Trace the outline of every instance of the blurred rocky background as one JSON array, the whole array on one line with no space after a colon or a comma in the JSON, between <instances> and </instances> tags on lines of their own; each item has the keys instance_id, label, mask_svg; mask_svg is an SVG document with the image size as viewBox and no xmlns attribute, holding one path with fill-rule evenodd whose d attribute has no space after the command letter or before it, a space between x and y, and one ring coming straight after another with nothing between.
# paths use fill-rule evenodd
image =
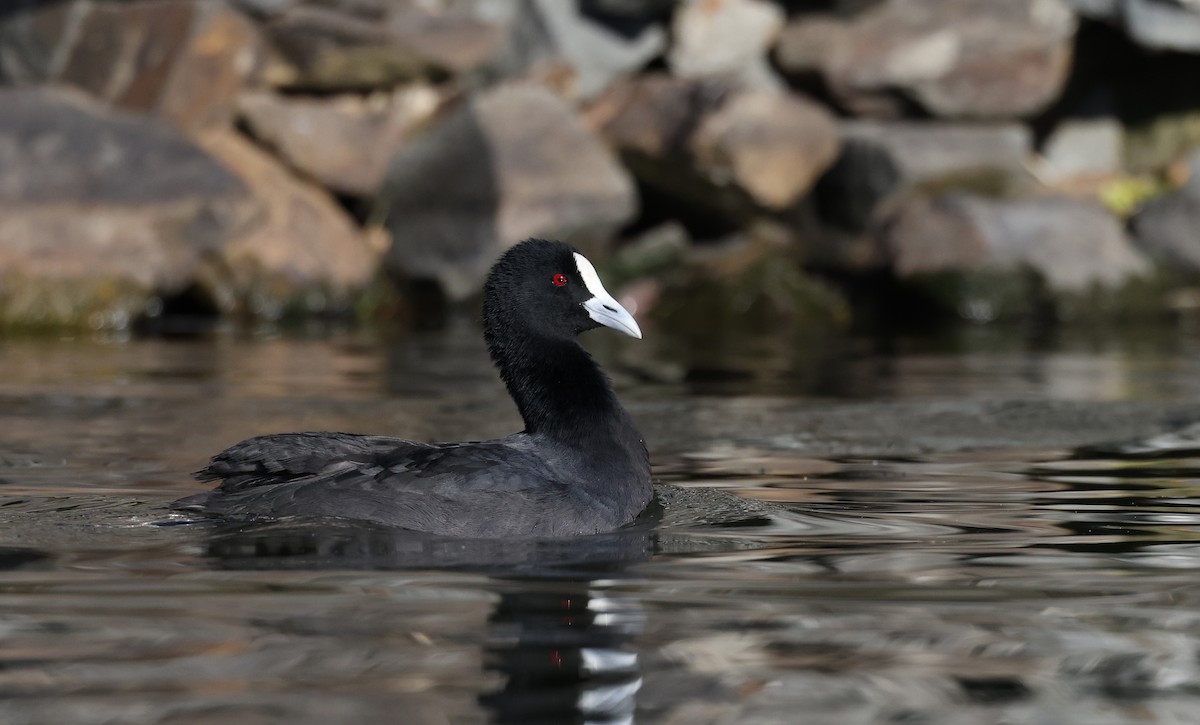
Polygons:
<instances>
[{"instance_id":1,"label":"blurred rocky background","mask_svg":"<svg viewBox=\"0 0 1200 725\"><path fill-rule=\"evenodd\" d=\"M0 5L0 328L174 329L177 320L385 319L405 324L433 324L455 309L471 310L488 266L504 248L527 236L562 238L584 248L639 318L664 320L684 331L729 327L922 323L934 320L1139 320L1196 314L1200 291L1200 0L8 0Z\"/></svg>"}]
</instances>

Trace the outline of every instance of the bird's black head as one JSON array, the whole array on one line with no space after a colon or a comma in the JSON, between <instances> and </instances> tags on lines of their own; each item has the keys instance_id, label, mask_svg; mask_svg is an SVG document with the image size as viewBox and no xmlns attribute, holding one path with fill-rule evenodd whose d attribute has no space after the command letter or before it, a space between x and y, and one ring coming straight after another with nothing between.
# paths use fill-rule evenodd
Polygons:
<instances>
[{"instance_id":1,"label":"bird's black head","mask_svg":"<svg viewBox=\"0 0 1200 725\"><path fill-rule=\"evenodd\" d=\"M556 241L530 239L514 246L502 255L493 267L484 286L484 321L490 344L502 328L520 327L540 336L557 337L572 337L584 331L603 325L638 338L641 333L636 321L604 288L592 264L572 246Z\"/></svg>"}]
</instances>

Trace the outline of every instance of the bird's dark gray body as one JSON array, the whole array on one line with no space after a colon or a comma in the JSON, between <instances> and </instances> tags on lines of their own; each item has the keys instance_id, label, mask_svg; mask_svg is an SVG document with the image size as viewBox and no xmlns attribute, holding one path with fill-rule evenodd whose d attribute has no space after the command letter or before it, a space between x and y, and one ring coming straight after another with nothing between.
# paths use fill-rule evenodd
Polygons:
<instances>
[{"instance_id":1,"label":"bird's dark gray body","mask_svg":"<svg viewBox=\"0 0 1200 725\"><path fill-rule=\"evenodd\" d=\"M487 442L426 444L385 437L339 433L293 433L258 437L241 442L216 457L198 476L201 480L221 480L218 489L181 500L176 507L220 515L323 516L366 520L405 528L460 537L561 537L612 530L636 518L651 498L649 466L631 465L620 471L604 467L605 476L618 475L625 481L601 480L584 453L541 444L537 437L522 433Z\"/></svg>"},{"instance_id":2,"label":"bird's dark gray body","mask_svg":"<svg viewBox=\"0 0 1200 725\"><path fill-rule=\"evenodd\" d=\"M516 246L495 268L485 289L485 335L493 358L526 423L525 431L504 438L480 442L427 444L380 436L339 433L291 433L250 438L222 452L196 475L200 480L221 482L214 490L177 501L176 508L234 517L322 516L355 519L458 537L562 537L613 530L635 519L652 498L649 461L643 440L600 369L574 339L579 332L597 326L593 316L573 310L584 300L591 304L599 295L588 297L599 284L576 279L578 290L525 289L563 276L555 271L571 263L574 250L560 243L533 241ZM620 311L637 332L631 317L605 293L602 316Z\"/></svg>"}]
</instances>

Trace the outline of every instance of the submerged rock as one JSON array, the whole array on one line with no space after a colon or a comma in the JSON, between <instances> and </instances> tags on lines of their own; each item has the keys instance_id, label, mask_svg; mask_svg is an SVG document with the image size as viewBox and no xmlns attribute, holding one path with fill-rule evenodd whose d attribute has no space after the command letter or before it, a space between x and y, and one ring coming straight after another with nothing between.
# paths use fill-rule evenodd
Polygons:
<instances>
[{"instance_id":1,"label":"submerged rock","mask_svg":"<svg viewBox=\"0 0 1200 725\"><path fill-rule=\"evenodd\" d=\"M543 87L527 84L510 84L482 93L465 102L452 116L406 146L394 160L377 203L394 240L386 262L391 270L410 279L435 280L450 299L459 301L477 293L490 265L507 246L527 237L556 237L588 247L604 243L635 213L637 201L632 180L565 102Z\"/></svg>"},{"instance_id":2,"label":"submerged rock","mask_svg":"<svg viewBox=\"0 0 1200 725\"><path fill-rule=\"evenodd\" d=\"M902 98L941 118L1007 118L1035 114L1058 97L1069 72L1076 19L1063 0L929 0L922 2L884 0L846 22L823 17L800 16L783 34L777 57L785 72L809 75L815 68L837 100L856 114L896 117L904 112Z\"/></svg>"},{"instance_id":3,"label":"submerged rock","mask_svg":"<svg viewBox=\"0 0 1200 725\"><path fill-rule=\"evenodd\" d=\"M430 85L418 84L391 94L373 96L366 99L356 96L300 99L264 92L243 95L238 104L240 117L253 135L268 145L295 169L338 194L369 199L378 192L392 158L409 138L419 131L440 106L444 97Z\"/></svg>"},{"instance_id":4,"label":"submerged rock","mask_svg":"<svg viewBox=\"0 0 1200 725\"><path fill-rule=\"evenodd\" d=\"M266 211L251 230L236 236L217 251L220 268L202 279L225 309L273 319L295 308L306 313L346 312L375 274L383 247L362 231L325 191L295 178L277 161L234 132L214 131L202 135L200 143L235 172Z\"/></svg>"},{"instance_id":5,"label":"submerged rock","mask_svg":"<svg viewBox=\"0 0 1200 725\"><path fill-rule=\"evenodd\" d=\"M174 0L170 2L92 2L76 0L56 3L21 3L0 13L0 81L16 84L60 83L75 86L108 103L131 110L154 113L188 128L229 120L236 94L255 77L263 58L262 42L252 23L220 0Z\"/></svg>"},{"instance_id":6,"label":"submerged rock","mask_svg":"<svg viewBox=\"0 0 1200 725\"><path fill-rule=\"evenodd\" d=\"M203 258L216 252L232 237L248 227L258 210L245 185L221 164L169 126L157 121L104 109L83 95L59 90L0 90L0 325L39 326L122 326L141 311L152 295L179 292L193 280Z\"/></svg>"}]
</instances>

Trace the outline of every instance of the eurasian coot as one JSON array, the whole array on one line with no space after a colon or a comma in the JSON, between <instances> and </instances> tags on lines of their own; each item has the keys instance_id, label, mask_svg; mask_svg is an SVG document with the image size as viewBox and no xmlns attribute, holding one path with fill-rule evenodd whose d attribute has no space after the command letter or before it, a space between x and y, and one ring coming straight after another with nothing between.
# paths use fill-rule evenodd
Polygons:
<instances>
[{"instance_id":1,"label":"eurasian coot","mask_svg":"<svg viewBox=\"0 0 1200 725\"><path fill-rule=\"evenodd\" d=\"M492 268L484 287L483 324L488 350L524 421L525 431L500 439L477 442L428 444L380 436L320 432L282 434L250 438L217 455L196 477L203 481L221 481L213 491L176 501L175 508L236 517L320 516L373 521L416 530L465 537L560 537L612 530L633 520L651 500L650 466L644 442L602 371L575 339L579 333L603 325L640 339L640 329L631 315L606 292L592 264L574 248L556 241L528 240L511 247Z\"/></svg>"}]
</instances>

